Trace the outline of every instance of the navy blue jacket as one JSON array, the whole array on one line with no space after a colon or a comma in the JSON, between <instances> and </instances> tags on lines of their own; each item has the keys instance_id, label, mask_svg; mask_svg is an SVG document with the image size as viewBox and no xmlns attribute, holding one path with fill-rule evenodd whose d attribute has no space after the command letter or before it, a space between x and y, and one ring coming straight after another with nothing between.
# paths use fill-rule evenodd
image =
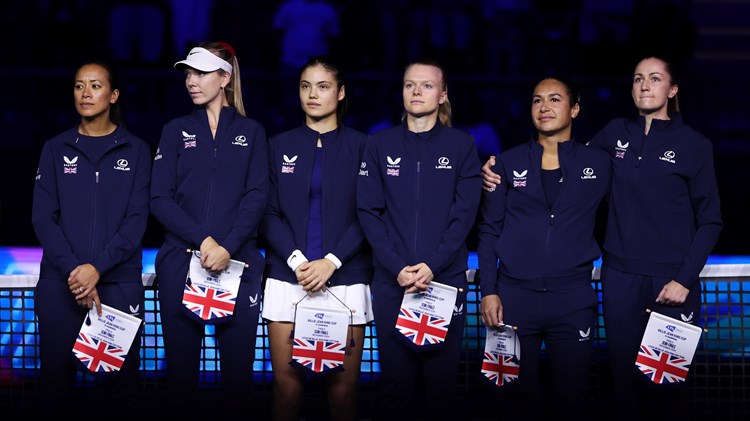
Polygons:
<instances>
[{"instance_id":1,"label":"navy blue jacket","mask_svg":"<svg viewBox=\"0 0 750 421\"><path fill-rule=\"evenodd\" d=\"M465 241L474 224L481 194L480 162L474 140L468 133L438 124L430 131L422 133L410 132L405 123L373 134L368 141L364 161L361 165L357 196L359 218L367 238L373 249L376 273L395 282L397 275L405 266L425 262L433 272L435 281L459 287L456 283L467 269L468 252Z\"/></svg>"},{"instance_id":2,"label":"navy blue jacket","mask_svg":"<svg viewBox=\"0 0 750 421\"><path fill-rule=\"evenodd\" d=\"M32 224L43 249L39 278L67 279L71 271L81 264L90 263L100 272L100 283L123 282L141 282L142 264L142 240L148 221L149 188L151 165L151 153L148 145L122 127L118 127L113 134L103 139L79 141L82 137L76 127L51 138L43 147L33 193ZM86 150L87 141L110 142L102 156Z\"/></svg>"},{"instance_id":3,"label":"navy blue jacket","mask_svg":"<svg viewBox=\"0 0 750 421\"><path fill-rule=\"evenodd\" d=\"M645 118L641 116L636 119L614 119L590 141L589 145L605 150L612 158L614 175L604 248L604 263L624 272L670 277L689 289L694 285L723 228L711 141L684 124L680 115L675 113L669 120L652 120L648 136L644 134Z\"/></svg>"},{"instance_id":4,"label":"navy blue jacket","mask_svg":"<svg viewBox=\"0 0 750 421\"><path fill-rule=\"evenodd\" d=\"M483 296L497 294L497 283L501 277L529 289L542 291L563 289L591 283L593 262L600 257L601 251L594 235L594 227L598 209L609 190L611 182L611 162L606 154L572 140L558 143L558 154L563 180L560 191L551 209L546 200L542 182L542 162L543 148L535 139L501 153L492 170L501 175L502 182L493 192L484 192L478 227L478 250L480 288Z\"/></svg>"},{"instance_id":5,"label":"navy blue jacket","mask_svg":"<svg viewBox=\"0 0 750 421\"><path fill-rule=\"evenodd\" d=\"M179 117L167 123L162 131L159 147L153 163L151 193L151 212L165 228L165 243L180 248L198 249L202 241L210 235L229 252L232 258L246 263L263 264L257 245L257 231L266 205L268 182L267 142L264 128L255 120L241 116L233 107L224 107L221 112L215 141L212 137L205 108L196 108L191 115Z\"/></svg>"},{"instance_id":6,"label":"navy blue jacket","mask_svg":"<svg viewBox=\"0 0 750 421\"><path fill-rule=\"evenodd\" d=\"M293 251L298 249L305 253L310 199L310 187L318 137L323 144L322 221L322 249L324 254L332 252L342 263L342 267L335 271L329 281L332 286L368 282L372 275L372 256L356 214L356 197L357 177L367 138L365 134L344 126L332 132L321 134L304 125L273 137L269 140L270 184L269 201L261 230L268 246L266 253L267 267L267 276L297 284L295 273L287 266L287 260Z\"/></svg>"}]
</instances>

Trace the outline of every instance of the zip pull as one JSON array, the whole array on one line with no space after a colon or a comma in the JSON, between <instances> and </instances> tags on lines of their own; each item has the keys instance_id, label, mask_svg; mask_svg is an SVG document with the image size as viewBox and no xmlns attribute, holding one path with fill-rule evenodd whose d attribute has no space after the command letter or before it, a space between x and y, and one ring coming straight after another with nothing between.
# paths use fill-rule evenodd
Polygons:
<instances>
[{"instance_id":1,"label":"zip pull","mask_svg":"<svg viewBox=\"0 0 750 421\"><path fill-rule=\"evenodd\" d=\"M97 185L99 182L99 171L96 171L95 174L95 181Z\"/></svg>"}]
</instances>

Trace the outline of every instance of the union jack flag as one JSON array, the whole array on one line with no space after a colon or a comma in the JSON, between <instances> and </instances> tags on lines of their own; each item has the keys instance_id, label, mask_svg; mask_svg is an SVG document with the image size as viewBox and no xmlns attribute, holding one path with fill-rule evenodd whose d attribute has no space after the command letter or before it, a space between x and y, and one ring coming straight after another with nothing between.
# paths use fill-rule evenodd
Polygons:
<instances>
[{"instance_id":1,"label":"union jack flag","mask_svg":"<svg viewBox=\"0 0 750 421\"><path fill-rule=\"evenodd\" d=\"M404 308L401 308L396 324L396 328L407 338L417 345L422 346L426 344L438 344L444 342L449 326L449 322L443 318L431 316Z\"/></svg>"},{"instance_id":2,"label":"union jack flag","mask_svg":"<svg viewBox=\"0 0 750 421\"><path fill-rule=\"evenodd\" d=\"M184 148L193 148L197 146L196 140L192 140L190 141L185 141L184 144Z\"/></svg>"},{"instance_id":3,"label":"union jack flag","mask_svg":"<svg viewBox=\"0 0 750 421\"><path fill-rule=\"evenodd\" d=\"M635 364L640 370L656 384L661 384L665 382L673 383L685 381L688 374L689 367L689 361L683 358L674 356L665 352L662 352L656 349L652 349L644 345L641 345Z\"/></svg>"},{"instance_id":4,"label":"union jack flag","mask_svg":"<svg viewBox=\"0 0 750 421\"><path fill-rule=\"evenodd\" d=\"M518 181L514 180L513 183L513 187L525 187L526 185L526 180Z\"/></svg>"},{"instance_id":5,"label":"union jack flag","mask_svg":"<svg viewBox=\"0 0 750 421\"><path fill-rule=\"evenodd\" d=\"M94 372L111 372L120 370L127 354L123 349L117 346L106 343L85 333L79 332L78 336L74 345L73 350L76 357L85 364L89 371Z\"/></svg>"},{"instance_id":6,"label":"union jack flag","mask_svg":"<svg viewBox=\"0 0 750 421\"><path fill-rule=\"evenodd\" d=\"M623 151L616 151L616 153L615 158L624 159L625 152Z\"/></svg>"},{"instance_id":7,"label":"union jack flag","mask_svg":"<svg viewBox=\"0 0 750 421\"><path fill-rule=\"evenodd\" d=\"M76 174L77 172L77 167L64 167L64 174Z\"/></svg>"},{"instance_id":8,"label":"union jack flag","mask_svg":"<svg viewBox=\"0 0 750 421\"><path fill-rule=\"evenodd\" d=\"M505 355L488 352L484 352L484 358L481 369L482 374L499 387L509 383L517 379L519 374L519 364L513 361L513 355Z\"/></svg>"},{"instance_id":9,"label":"union jack flag","mask_svg":"<svg viewBox=\"0 0 750 421\"><path fill-rule=\"evenodd\" d=\"M283 167L282 165L281 172L284 173L294 173L294 167L292 166L288 166L284 165Z\"/></svg>"},{"instance_id":10,"label":"union jack flag","mask_svg":"<svg viewBox=\"0 0 750 421\"><path fill-rule=\"evenodd\" d=\"M292 356L293 361L304 367L309 369L314 372L319 373L344 366L345 344L339 342L321 341L294 338L294 342Z\"/></svg>"},{"instance_id":11,"label":"union jack flag","mask_svg":"<svg viewBox=\"0 0 750 421\"><path fill-rule=\"evenodd\" d=\"M183 295L183 304L193 313L202 319L208 321L232 315L235 307L236 297L232 292L218 292L212 288L205 288L186 283Z\"/></svg>"},{"instance_id":12,"label":"union jack flag","mask_svg":"<svg viewBox=\"0 0 750 421\"><path fill-rule=\"evenodd\" d=\"M387 171L387 175L392 176L399 176L399 169L394 169L388 168Z\"/></svg>"}]
</instances>

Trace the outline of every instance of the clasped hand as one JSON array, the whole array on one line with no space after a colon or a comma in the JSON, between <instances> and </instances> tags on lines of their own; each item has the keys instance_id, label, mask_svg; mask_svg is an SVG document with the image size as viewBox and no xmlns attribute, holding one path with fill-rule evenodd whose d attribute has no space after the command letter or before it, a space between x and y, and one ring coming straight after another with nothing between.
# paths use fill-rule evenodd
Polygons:
<instances>
[{"instance_id":1,"label":"clasped hand","mask_svg":"<svg viewBox=\"0 0 750 421\"><path fill-rule=\"evenodd\" d=\"M434 276L432 271L427 264L422 262L412 266L407 266L402 269L397 276L397 281L399 285L406 288L406 293L411 293L419 291L426 291L431 281L433 280Z\"/></svg>"},{"instance_id":2,"label":"clasped hand","mask_svg":"<svg viewBox=\"0 0 750 421\"><path fill-rule=\"evenodd\" d=\"M220 272L224 270L229 266L230 260L230 255L228 251L214 240L210 235L200 244L200 258L201 266L205 269L212 272Z\"/></svg>"},{"instance_id":3,"label":"clasped hand","mask_svg":"<svg viewBox=\"0 0 750 421\"><path fill-rule=\"evenodd\" d=\"M98 270L90 263L78 265L70 274L68 280L69 289L75 297L76 302L80 305L90 309L92 306L96 306L98 315L101 316L102 314L101 302L96 289L100 276Z\"/></svg>"},{"instance_id":4,"label":"clasped hand","mask_svg":"<svg viewBox=\"0 0 750 421\"><path fill-rule=\"evenodd\" d=\"M295 272L299 284L306 292L317 292L324 289L328 281L336 269L335 265L331 260L324 258L310 262L306 262L300 265Z\"/></svg>"}]
</instances>

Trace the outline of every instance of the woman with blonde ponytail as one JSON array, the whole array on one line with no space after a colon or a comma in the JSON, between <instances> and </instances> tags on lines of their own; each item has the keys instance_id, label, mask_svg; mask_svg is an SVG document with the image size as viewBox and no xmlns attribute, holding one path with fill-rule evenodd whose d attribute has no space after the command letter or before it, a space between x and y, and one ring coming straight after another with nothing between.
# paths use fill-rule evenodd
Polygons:
<instances>
[{"instance_id":1,"label":"woman with blonde ponytail","mask_svg":"<svg viewBox=\"0 0 750 421\"><path fill-rule=\"evenodd\" d=\"M442 68L433 61L420 61L408 65L404 75L402 89L405 114L401 124L374 134L369 138L361 168L357 191L359 220L374 253L375 273L371 286L381 368L380 399L376 405L383 419L407 419L411 417L433 419L457 416L453 397L458 372L467 285L466 276L468 253L465 241L474 223L481 192L480 163L474 139L467 133L452 127L447 86ZM422 345L415 347L404 341L394 331L404 295L431 289L433 281L456 288L457 294L444 342L434 346Z\"/></svg>"},{"instance_id":2,"label":"woman with blonde ponytail","mask_svg":"<svg viewBox=\"0 0 750 421\"><path fill-rule=\"evenodd\" d=\"M268 185L268 166L265 130L258 122L245 116L238 64L234 49L226 42L207 42L193 48L184 60L177 62L174 67L184 72L186 88L195 106L191 114L173 119L164 126L152 170L151 211L164 228L165 240L156 257L156 273L167 370L168 406L171 414L194 415L193 402L199 383L201 348L205 330L204 324L191 318L182 302L191 256L186 250L199 251L203 269L218 273L228 268L231 259L244 262L246 266L242 274L233 314L214 326L219 353L223 403L238 411L243 408L249 409L256 334L260 308L261 278L264 268L264 259L257 245L257 231L265 208Z\"/></svg>"}]
</instances>

